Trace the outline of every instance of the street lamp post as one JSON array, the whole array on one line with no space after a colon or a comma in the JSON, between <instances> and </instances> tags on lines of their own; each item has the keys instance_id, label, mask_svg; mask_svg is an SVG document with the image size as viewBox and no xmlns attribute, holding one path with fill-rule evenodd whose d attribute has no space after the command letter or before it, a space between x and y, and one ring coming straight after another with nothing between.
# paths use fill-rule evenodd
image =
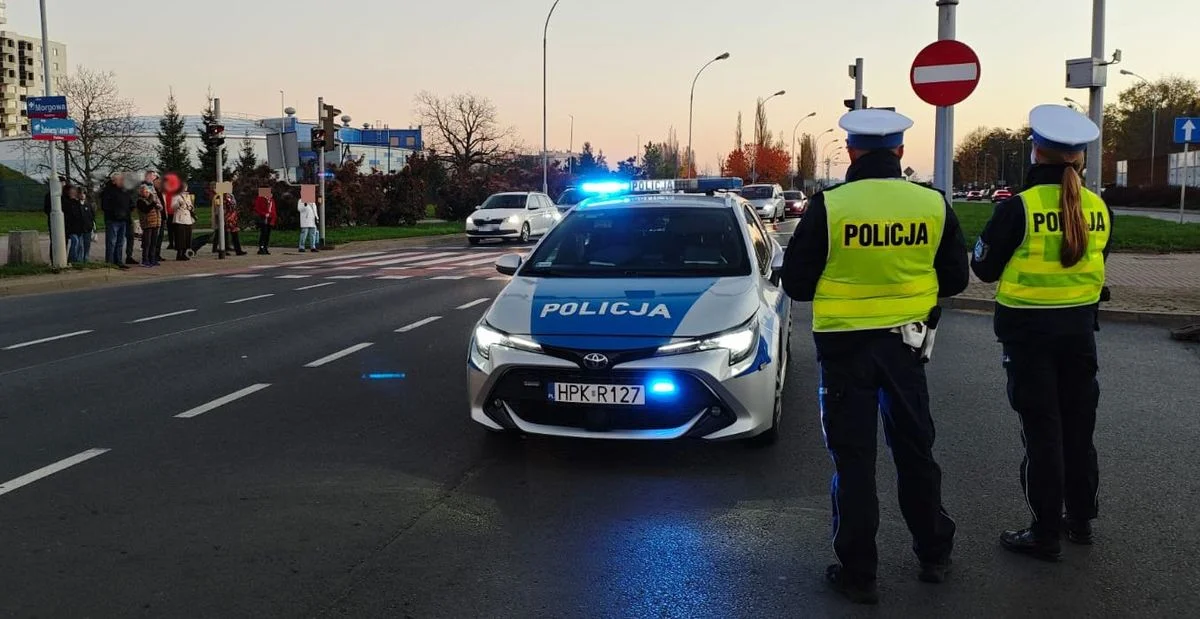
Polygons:
<instances>
[{"instance_id":1,"label":"street lamp post","mask_svg":"<svg viewBox=\"0 0 1200 619\"><path fill-rule=\"evenodd\" d=\"M795 176L799 174L799 165L796 161L796 156L795 152L797 139L796 136L796 132L799 126L803 121L816 115L816 112L814 111L798 120L793 129L793 138L791 142L792 150L792 164L796 165L796 174L792 174L790 185L791 189L795 189Z\"/></svg>"},{"instance_id":2,"label":"street lamp post","mask_svg":"<svg viewBox=\"0 0 1200 619\"><path fill-rule=\"evenodd\" d=\"M759 154L759 148L762 143L762 136L760 134L759 119L762 115L762 110L764 109L766 102L775 97L786 94L786 90L781 90L764 99L757 105L755 121L755 156L752 162L752 182L757 182L757 161Z\"/></svg>"},{"instance_id":3,"label":"street lamp post","mask_svg":"<svg viewBox=\"0 0 1200 619\"><path fill-rule=\"evenodd\" d=\"M542 189L543 193L548 193L548 155L547 102L547 46L548 26L552 15L556 7L560 0L555 0L547 16L544 27L543 36L543 184Z\"/></svg>"},{"instance_id":4,"label":"street lamp post","mask_svg":"<svg viewBox=\"0 0 1200 619\"><path fill-rule=\"evenodd\" d=\"M573 115L569 115L571 121L570 128L570 132L568 158L569 176L573 176L573 135L574 117Z\"/></svg>"},{"instance_id":5,"label":"street lamp post","mask_svg":"<svg viewBox=\"0 0 1200 619\"><path fill-rule=\"evenodd\" d=\"M57 269L67 268L68 264L65 224L61 201L61 186L58 179L57 158L53 148L49 148L50 175L48 180L50 197L49 223L51 258L52 266ZM43 69L44 75L44 94L48 97L52 95L52 82L50 72L49 46L46 1L40 0Z\"/></svg>"},{"instance_id":6,"label":"street lamp post","mask_svg":"<svg viewBox=\"0 0 1200 619\"><path fill-rule=\"evenodd\" d=\"M1150 165L1150 185L1154 185L1154 177L1156 153L1157 112L1162 102L1156 99L1152 111L1152 139ZM1152 88L1151 84L1149 80L1129 70L1120 70L1121 74L1137 78L1144 84Z\"/></svg>"},{"instance_id":7,"label":"street lamp post","mask_svg":"<svg viewBox=\"0 0 1200 619\"><path fill-rule=\"evenodd\" d=\"M707 67L716 62L730 58L730 52L725 52L711 60L701 67L694 77L691 87L689 102L689 114L687 155L688 177L692 176L691 171L695 168L694 159L694 155L692 149L692 139L694 96L695 86L701 74Z\"/></svg>"}]
</instances>

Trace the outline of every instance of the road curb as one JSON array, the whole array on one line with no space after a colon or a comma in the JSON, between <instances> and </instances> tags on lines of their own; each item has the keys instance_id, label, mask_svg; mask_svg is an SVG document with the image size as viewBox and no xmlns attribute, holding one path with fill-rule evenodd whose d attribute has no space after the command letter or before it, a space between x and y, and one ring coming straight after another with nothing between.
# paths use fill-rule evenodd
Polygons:
<instances>
[{"instance_id":1,"label":"road curb","mask_svg":"<svg viewBox=\"0 0 1200 619\"><path fill-rule=\"evenodd\" d=\"M1176 328L1193 324L1200 324L1200 314L1105 309L1101 308L1100 316L1103 321L1110 322L1137 323L1172 328ZM966 297L956 297L941 300L943 307L959 310L988 311L994 311L995 303L993 299Z\"/></svg>"}]
</instances>

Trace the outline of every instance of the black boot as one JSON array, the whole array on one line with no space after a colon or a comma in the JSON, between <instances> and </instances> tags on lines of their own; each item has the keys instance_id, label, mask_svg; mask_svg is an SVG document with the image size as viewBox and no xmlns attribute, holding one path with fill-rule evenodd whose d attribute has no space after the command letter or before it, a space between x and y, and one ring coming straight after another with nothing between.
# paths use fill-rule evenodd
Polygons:
<instances>
[{"instance_id":1,"label":"black boot","mask_svg":"<svg viewBox=\"0 0 1200 619\"><path fill-rule=\"evenodd\" d=\"M874 605L879 603L879 596L875 581L863 581L851 578L841 565L834 564L827 567L825 575L826 580L834 590L856 604Z\"/></svg>"},{"instance_id":2,"label":"black boot","mask_svg":"<svg viewBox=\"0 0 1200 619\"><path fill-rule=\"evenodd\" d=\"M917 578L922 582L934 584L939 584L944 582L949 571L952 565L952 560L948 557L940 561L934 562L922 562L920 571Z\"/></svg>"},{"instance_id":3,"label":"black boot","mask_svg":"<svg viewBox=\"0 0 1200 619\"><path fill-rule=\"evenodd\" d=\"M1059 541L1055 539L1046 539L1040 538L1030 529L1025 529L1018 531L1005 531L1000 536L1000 544L1007 550L1018 553L1025 554L1044 561L1055 562L1061 560L1061 546Z\"/></svg>"},{"instance_id":4,"label":"black boot","mask_svg":"<svg viewBox=\"0 0 1200 619\"><path fill-rule=\"evenodd\" d=\"M1093 545L1093 530L1090 520L1084 519L1075 519L1069 516L1064 515L1062 523L1066 538L1071 542L1078 545Z\"/></svg>"}]
</instances>

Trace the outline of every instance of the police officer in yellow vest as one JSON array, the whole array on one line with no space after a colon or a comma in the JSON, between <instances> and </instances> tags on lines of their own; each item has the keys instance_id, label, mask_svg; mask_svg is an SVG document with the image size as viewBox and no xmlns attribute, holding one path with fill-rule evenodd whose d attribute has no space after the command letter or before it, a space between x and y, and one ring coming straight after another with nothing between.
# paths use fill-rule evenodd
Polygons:
<instances>
[{"instance_id":1,"label":"police officer in yellow vest","mask_svg":"<svg viewBox=\"0 0 1200 619\"><path fill-rule=\"evenodd\" d=\"M877 432L879 415L898 471L899 499L921 565L920 580L942 583L950 564L955 525L941 503L941 471L933 456L934 431L921 349L928 321L940 298L958 294L968 285L968 254L958 221L941 192L906 180L901 171L904 133L913 121L892 111L873 109L848 112L838 123L848 132L847 143L851 163L844 183L815 195L789 244L782 279L786 292L797 301L812 301L814 337L820 369L820 403L823 429L835 470L832 482L833 544L839 562L825 572L829 583L855 603L876 603L878 504L875 481Z\"/></svg>"},{"instance_id":2,"label":"police officer in yellow vest","mask_svg":"<svg viewBox=\"0 0 1200 619\"><path fill-rule=\"evenodd\" d=\"M1103 199L1080 186L1085 146L1100 137L1099 128L1088 118L1064 106L1042 104L1030 113L1034 162L1025 191L997 205L974 250L972 269L983 281L999 281L993 329L1003 346L1010 404L1019 415L1025 451L1020 477L1032 522L1027 529L1003 532L999 540L1004 548L1054 562L1061 556L1060 539L1064 531L1068 540L1080 544L1092 543L1091 520L1097 516L1098 463L1093 438L1099 394L1095 332L1098 328L1098 304L1104 292L1105 262L1113 218Z\"/></svg>"}]
</instances>

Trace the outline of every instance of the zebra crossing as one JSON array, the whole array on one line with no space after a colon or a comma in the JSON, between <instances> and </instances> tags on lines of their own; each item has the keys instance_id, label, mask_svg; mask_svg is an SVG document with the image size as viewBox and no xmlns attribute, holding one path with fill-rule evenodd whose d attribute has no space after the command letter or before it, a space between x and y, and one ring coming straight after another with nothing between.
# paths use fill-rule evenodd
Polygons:
<instances>
[{"instance_id":1,"label":"zebra crossing","mask_svg":"<svg viewBox=\"0 0 1200 619\"><path fill-rule=\"evenodd\" d=\"M251 266L249 272L229 274L224 277L239 279L255 278L297 280L310 279L343 280L367 279L388 280L424 279L454 281L465 279L481 279L500 281L510 279L497 273L493 265L501 256L513 253L527 254L528 249L509 251L495 249L443 248L407 248L401 250L364 252L338 255L317 254L313 257L280 264Z\"/></svg>"}]
</instances>

